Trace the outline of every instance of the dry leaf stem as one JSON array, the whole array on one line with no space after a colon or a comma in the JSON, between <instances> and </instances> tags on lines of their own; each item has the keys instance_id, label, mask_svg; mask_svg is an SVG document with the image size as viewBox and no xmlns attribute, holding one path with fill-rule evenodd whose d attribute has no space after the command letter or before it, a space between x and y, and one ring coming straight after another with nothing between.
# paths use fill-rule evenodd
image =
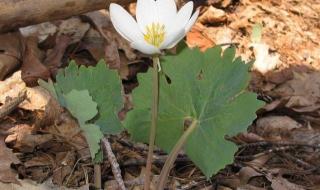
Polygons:
<instances>
[{"instance_id":1,"label":"dry leaf stem","mask_svg":"<svg viewBox=\"0 0 320 190\"><path fill-rule=\"evenodd\" d=\"M158 56L154 56L153 59L153 83L152 87L153 89L152 114L152 118L150 131L149 144L148 154L146 168L145 179L144 190L149 190L150 188L150 179L152 166L153 156L154 147L156 134L156 128L158 116L159 95L159 78L158 65L160 65L160 61Z\"/></svg>"}]
</instances>

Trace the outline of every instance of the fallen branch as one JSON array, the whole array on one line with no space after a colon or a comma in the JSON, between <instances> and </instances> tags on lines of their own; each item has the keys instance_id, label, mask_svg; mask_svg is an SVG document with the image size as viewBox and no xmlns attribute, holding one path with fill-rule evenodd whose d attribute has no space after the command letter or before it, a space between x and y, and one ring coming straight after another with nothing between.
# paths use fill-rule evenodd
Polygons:
<instances>
[{"instance_id":1,"label":"fallen branch","mask_svg":"<svg viewBox=\"0 0 320 190\"><path fill-rule=\"evenodd\" d=\"M37 24L48 21L63 19L73 16L92 11L97 10L108 8L109 4L114 2L122 5L127 4L134 0L56 0L4 0L0 0L0 33L6 32L22 27Z\"/></svg>"},{"instance_id":2,"label":"fallen branch","mask_svg":"<svg viewBox=\"0 0 320 190\"><path fill-rule=\"evenodd\" d=\"M126 162L121 163L121 166L124 167L140 166L144 166L146 163L146 159L137 159L133 158L135 159L131 159L124 161ZM168 157L167 155L163 156L155 156L153 160L153 164L158 165L163 165ZM185 155L179 155L177 159L176 158L176 163L182 163L191 162L191 160Z\"/></svg>"},{"instance_id":3,"label":"fallen branch","mask_svg":"<svg viewBox=\"0 0 320 190\"><path fill-rule=\"evenodd\" d=\"M268 155L272 153L280 152L294 149L296 147L288 146L284 146L280 147L277 147L271 148L262 152L252 155L236 156L235 157L236 159L241 160L251 160L256 159L263 156Z\"/></svg>"},{"instance_id":4,"label":"fallen branch","mask_svg":"<svg viewBox=\"0 0 320 190\"><path fill-rule=\"evenodd\" d=\"M316 144L305 144L290 142L283 141L277 142L262 141L258 142L250 143L239 145L239 149L248 148L258 147L263 146L287 146L304 147L308 147L316 149L320 149L320 145Z\"/></svg>"},{"instance_id":5,"label":"fallen branch","mask_svg":"<svg viewBox=\"0 0 320 190\"><path fill-rule=\"evenodd\" d=\"M6 103L2 106L0 108L0 119L4 118L6 116L11 113L14 109L16 109L19 104L23 102L26 98L26 90L25 90L21 92L20 92L18 96L14 98L12 98L6 101Z\"/></svg>"},{"instance_id":6,"label":"fallen branch","mask_svg":"<svg viewBox=\"0 0 320 190\"><path fill-rule=\"evenodd\" d=\"M107 138L108 137L104 137L102 140L102 142L106 152L106 154L111 165L112 171L116 181L117 181L118 185L119 185L119 189L124 190L126 190L126 188L124 184L124 182L121 175L121 171L119 165L115 156L112 150L110 143Z\"/></svg>"}]
</instances>

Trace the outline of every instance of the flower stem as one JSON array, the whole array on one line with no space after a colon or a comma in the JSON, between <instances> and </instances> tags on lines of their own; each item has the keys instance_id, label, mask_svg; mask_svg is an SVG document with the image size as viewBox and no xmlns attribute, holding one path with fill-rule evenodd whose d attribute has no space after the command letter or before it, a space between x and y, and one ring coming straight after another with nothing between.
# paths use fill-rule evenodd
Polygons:
<instances>
[{"instance_id":1,"label":"flower stem","mask_svg":"<svg viewBox=\"0 0 320 190\"><path fill-rule=\"evenodd\" d=\"M149 190L150 188L150 179L152 166L153 156L154 147L156 134L156 130L158 114L159 96L159 78L158 65L160 65L160 61L158 56L154 56L153 59L153 83L152 88L153 86L153 91L152 114L152 118L150 131L149 142L148 154L146 168L145 179L144 190Z\"/></svg>"},{"instance_id":2,"label":"flower stem","mask_svg":"<svg viewBox=\"0 0 320 190\"><path fill-rule=\"evenodd\" d=\"M198 121L197 120L193 120L191 124L188 128L183 134L175 145L171 152L170 153L164 165L160 174L159 181L158 185L157 190L163 190L165 186L167 179L167 178L169 175L169 173L178 155L178 154L185 144L187 140L190 135L194 130L197 126Z\"/></svg>"}]
</instances>

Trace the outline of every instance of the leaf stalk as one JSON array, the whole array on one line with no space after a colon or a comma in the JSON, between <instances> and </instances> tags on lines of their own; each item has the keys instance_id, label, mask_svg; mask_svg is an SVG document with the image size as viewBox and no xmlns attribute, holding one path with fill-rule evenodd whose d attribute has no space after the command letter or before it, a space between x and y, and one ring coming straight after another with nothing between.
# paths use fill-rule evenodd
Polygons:
<instances>
[{"instance_id":1,"label":"leaf stalk","mask_svg":"<svg viewBox=\"0 0 320 190\"><path fill-rule=\"evenodd\" d=\"M162 169L160 174L159 181L158 185L157 190L163 190L165 186L170 171L181 149L182 149L186 142L189 137L196 128L198 123L198 120L194 119L191 124L187 129L182 135L170 153Z\"/></svg>"}]
</instances>

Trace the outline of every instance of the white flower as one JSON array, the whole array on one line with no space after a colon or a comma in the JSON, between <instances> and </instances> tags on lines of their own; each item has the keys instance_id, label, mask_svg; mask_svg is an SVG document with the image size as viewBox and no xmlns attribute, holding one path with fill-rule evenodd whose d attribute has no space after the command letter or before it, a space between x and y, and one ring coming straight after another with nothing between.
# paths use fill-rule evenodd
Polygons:
<instances>
[{"instance_id":1,"label":"white flower","mask_svg":"<svg viewBox=\"0 0 320 190\"><path fill-rule=\"evenodd\" d=\"M149 55L158 54L164 49L168 49L174 47L187 33L195 22L199 14L199 9L192 16L193 6L193 2L191 1L186 4L177 12L177 8L174 0L138 0L136 10L136 20L123 8L119 5L112 3L110 6L110 18L117 32L131 43L131 47Z\"/></svg>"}]
</instances>

